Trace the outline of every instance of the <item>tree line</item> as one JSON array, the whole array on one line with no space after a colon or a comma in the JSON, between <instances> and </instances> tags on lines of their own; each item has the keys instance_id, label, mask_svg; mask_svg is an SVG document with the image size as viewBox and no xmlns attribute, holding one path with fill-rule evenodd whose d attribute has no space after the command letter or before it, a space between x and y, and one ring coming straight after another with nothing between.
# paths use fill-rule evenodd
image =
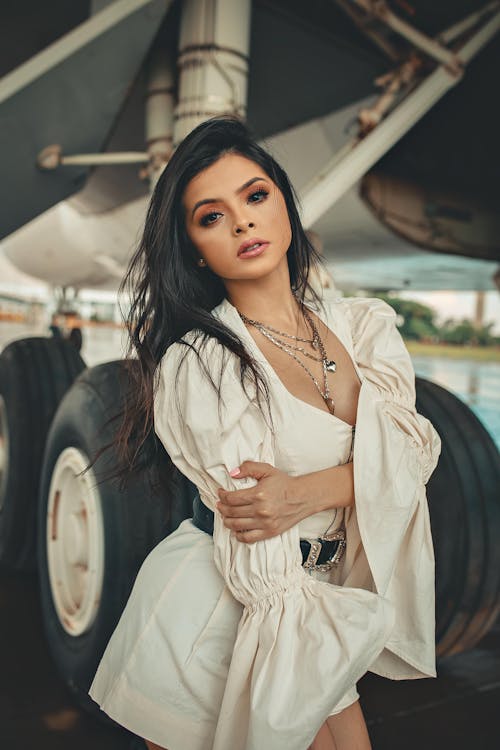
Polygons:
<instances>
[{"instance_id":1,"label":"tree line","mask_svg":"<svg viewBox=\"0 0 500 750\"><path fill-rule=\"evenodd\" d=\"M489 322L479 327L475 326L473 321L464 317L461 321L448 319L439 325L436 320L436 312L430 307L418 302L390 296L380 293L376 295L392 306L399 317L398 326L403 338L430 343L440 343L460 345L493 346L500 345L500 337L492 334L493 322Z\"/></svg>"}]
</instances>

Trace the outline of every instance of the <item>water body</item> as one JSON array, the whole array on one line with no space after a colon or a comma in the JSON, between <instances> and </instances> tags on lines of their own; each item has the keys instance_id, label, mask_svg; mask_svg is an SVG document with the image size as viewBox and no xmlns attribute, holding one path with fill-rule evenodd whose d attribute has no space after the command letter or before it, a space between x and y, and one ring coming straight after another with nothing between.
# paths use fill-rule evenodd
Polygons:
<instances>
[{"instance_id":1,"label":"water body","mask_svg":"<svg viewBox=\"0 0 500 750\"><path fill-rule=\"evenodd\" d=\"M497 446L500 450L500 362L479 362L467 359L450 359L443 357L435 357L413 356L412 361L417 375L437 383L450 391L470 407L491 435Z\"/></svg>"}]
</instances>

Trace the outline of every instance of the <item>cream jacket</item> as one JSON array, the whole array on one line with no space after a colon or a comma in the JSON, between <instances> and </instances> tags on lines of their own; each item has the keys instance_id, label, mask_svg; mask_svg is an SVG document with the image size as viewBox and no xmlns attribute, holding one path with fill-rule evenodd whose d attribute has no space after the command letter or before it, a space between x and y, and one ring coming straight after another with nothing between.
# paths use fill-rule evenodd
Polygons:
<instances>
[{"instance_id":1,"label":"cream jacket","mask_svg":"<svg viewBox=\"0 0 500 750\"><path fill-rule=\"evenodd\" d=\"M415 377L410 357L395 323L395 310L379 299L351 297L326 301L322 312L315 311L333 331L339 330L361 380L353 458L355 502L347 517L347 549L342 586L316 580L302 569L298 526L274 538L251 544L237 541L215 510L214 561L232 595L244 605L212 750L263 750L271 737L273 750L305 750L334 706L367 670L394 679L435 677L434 557L425 485L437 463L441 442L432 424L415 410ZM256 484L256 479L232 479L227 472L246 459L274 463L274 437L267 418L243 390L239 380L239 360L212 338L201 356L216 382L223 357L222 404L219 412L217 397L193 350L181 343L171 345L162 359L155 402L155 429L175 465L198 487L203 502L214 510L219 486L232 490ZM211 312L247 342L251 339L235 308L225 299ZM183 340L195 343L194 331L187 333Z\"/></svg>"}]
</instances>

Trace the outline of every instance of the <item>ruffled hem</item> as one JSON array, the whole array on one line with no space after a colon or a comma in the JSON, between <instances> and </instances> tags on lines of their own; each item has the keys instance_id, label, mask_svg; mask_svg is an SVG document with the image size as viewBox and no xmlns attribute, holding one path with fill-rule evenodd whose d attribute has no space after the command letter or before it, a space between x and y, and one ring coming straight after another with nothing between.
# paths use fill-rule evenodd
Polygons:
<instances>
[{"instance_id":1,"label":"ruffled hem","mask_svg":"<svg viewBox=\"0 0 500 750\"><path fill-rule=\"evenodd\" d=\"M360 589L341 587L304 576L300 587L293 585L289 590L263 598L246 606L240 623L212 750L245 750L261 747L263 737L273 737L273 750L305 750L313 740L324 721L350 688L364 675L386 644L394 625L394 608L388 600L376 594ZM246 742L241 737L241 716L248 727ZM239 722L228 721L228 716L239 716Z\"/></svg>"}]
</instances>

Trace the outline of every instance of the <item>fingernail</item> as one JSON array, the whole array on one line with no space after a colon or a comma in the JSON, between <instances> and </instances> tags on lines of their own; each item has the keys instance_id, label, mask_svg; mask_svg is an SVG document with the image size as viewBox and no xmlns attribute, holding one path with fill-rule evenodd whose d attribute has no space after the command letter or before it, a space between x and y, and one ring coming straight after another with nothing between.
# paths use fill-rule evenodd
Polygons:
<instances>
[{"instance_id":1,"label":"fingernail","mask_svg":"<svg viewBox=\"0 0 500 750\"><path fill-rule=\"evenodd\" d=\"M230 471L230 476L234 477L240 473L240 469L241 468L237 467L236 468Z\"/></svg>"}]
</instances>

